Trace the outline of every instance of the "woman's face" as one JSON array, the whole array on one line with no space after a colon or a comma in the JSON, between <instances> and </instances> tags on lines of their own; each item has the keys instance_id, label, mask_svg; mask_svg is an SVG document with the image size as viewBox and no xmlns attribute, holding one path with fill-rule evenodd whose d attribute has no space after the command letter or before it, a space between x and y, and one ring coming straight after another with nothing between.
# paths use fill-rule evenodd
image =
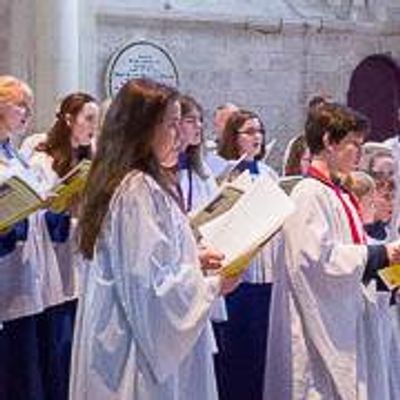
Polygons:
<instances>
[{"instance_id":1,"label":"woman's face","mask_svg":"<svg viewBox=\"0 0 400 400\"><path fill-rule=\"evenodd\" d=\"M376 157L372 160L371 171L371 175L376 179L392 179L394 175L395 171L395 165L393 157L389 155L381 155Z\"/></svg>"},{"instance_id":2,"label":"woman's face","mask_svg":"<svg viewBox=\"0 0 400 400\"><path fill-rule=\"evenodd\" d=\"M363 224L369 224L374 222L376 217L376 211L375 198L376 196L375 189L371 189L371 190L359 199L361 219L362 219Z\"/></svg>"},{"instance_id":3,"label":"woman's face","mask_svg":"<svg viewBox=\"0 0 400 400\"><path fill-rule=\"evenodd\" d=\"M9 102L2 105L1 110L2 117L0 123L3 127L3 131L13 134L21 134L25 133L28 127L29 123L31 119L32 111L32 99L28 99L23 101L17 102Z\"/></svg>"},{"instance_id":4,"label":"woman's face","mask_svg":"<svg viewBox=\"0 0 400 400\"><path fill-rule=\"evenodd\" d=\"M178 163L180 127L181 109L178 101L174 101L169 104L166 109L163 120L157 125L154 139L152 145L153 151L160 165L166 168L170 168L176 165Z\"/></svg>"},{"instance_id":5,"label":"woman's face","mask_svg":"<svg viewBox=\"0 0 400 400\"><path fill-rule=\"evenodd\" d=\"M98 128L99 116L99 109L98 105L94 102L86 102L82 108L76 116L70 123L71 131L71 139L73 147L77 147L81 145L86 146L91 144L91 141L95 134Z\"/></svg>"},{"instance_id":6,"label":"woman's face","mask_svg":"<svg viewBox=\"0 0 400 400\"><path fill-rule=\"evenodd\" d=\"M375 218L380 221L387 222L391 220L393 212L394 202L394 183L387 180L377 180L376 183L376 188L374 198L374 202L376 210Z\"/></svg>"},{"instance_id":7,"label":"woman's face","mask_svg":"<svg viewBox=\"0 0 400 400\"><path fill-rule=\"evenodd\" d=\"M196 146L201 144L202 138L202 131L203 125L202 116L199 110L194 108L188 113L182 117L180 124L180 131L181 151L185 151L189 146Z\"/></svg>"},{"instance_id":8,"label":"woman's face","mask_svg":"<svg viewBox=\"0 0 400 400\"><path fill-rule=\"evenodd\" d=\"M393 157L386 155L379 155L373 159L370 173L376 182L376 186L374 202L376 206L376 219L385 222L389 222L393 214L395 182L393 178L395 170Z\"/></svg>"},{"instance_id":9,"label":"woman's face","mask_svg":"<svg viewBox=\"0 0 400 400\"><path fill-rule=\"evenodd\" d=\"M252 118L245 121L242 126L238 130L237 145L240 156L246 153L246 159L253 160L256 156L260 154L262 147L264 143L264 135L261 124L258 118Z\"/></svg>"},{"instance_id":10,"label":"woman's face","mask_svg":"<svg viewBox=\"0 0 400 400\"><path fill-rule=\"evenodd\" d=\"M339 173L346 176L351 172L357 170L360 162L361 156L361 150L364 139L363 133L357 132L350 132L338 143L332 143L330 146L333 163L332 167Z\"/></svg>"}]
</instances>

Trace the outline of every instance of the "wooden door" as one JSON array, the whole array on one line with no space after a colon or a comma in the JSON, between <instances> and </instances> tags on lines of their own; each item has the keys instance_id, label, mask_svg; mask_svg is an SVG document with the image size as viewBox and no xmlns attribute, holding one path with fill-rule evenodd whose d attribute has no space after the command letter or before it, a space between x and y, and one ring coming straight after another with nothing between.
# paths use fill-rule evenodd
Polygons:
<instances>
[{"instance_id":1,"label":"wooden door","mask_svg":"<svg viewBox=\"0 0 400 400\"><path fill-rule=\"evenodd\" d=\"M348 105L368 116L371 121L371 134L367 140L382 141L393 135L400 131L398 112L400 105L400 69L399 65L390 55L382 54L378 54L369 56L361 62L353 72L351 79L347 97L348 101Z\"/></svg>"}]
</instances>

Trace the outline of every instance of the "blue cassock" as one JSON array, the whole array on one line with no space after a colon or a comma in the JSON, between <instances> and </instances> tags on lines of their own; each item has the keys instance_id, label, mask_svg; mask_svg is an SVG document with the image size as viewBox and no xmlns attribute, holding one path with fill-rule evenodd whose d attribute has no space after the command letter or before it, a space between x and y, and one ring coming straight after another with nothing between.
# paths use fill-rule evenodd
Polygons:
<instances>
[{"instance_id":1,"label":"blue cassock","mask_svg":"<svg viewBox=\"0 0 400 400\"><path fill-rule=\"evenodd\" d=\"M218 387L220 400L262 400L268 327L270 300L272 287L272 283L255 283L243 281L235 291L226 297L228 320L214 325L219 349L216 359ZM253 175L260 175L260 167L257 161L247 161L243 160L236 168L241 172L248 170Z\"/></svg>"}]
</instances>

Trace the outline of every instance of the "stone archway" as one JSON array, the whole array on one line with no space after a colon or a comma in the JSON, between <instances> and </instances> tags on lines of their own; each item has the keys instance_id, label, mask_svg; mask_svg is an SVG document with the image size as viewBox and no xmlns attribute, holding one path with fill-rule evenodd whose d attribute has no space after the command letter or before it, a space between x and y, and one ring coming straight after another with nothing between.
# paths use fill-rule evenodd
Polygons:
<instances>
[{"instance_id":1,"label":"stone archway","mask_svg":"<svg viewBox=\"0 0 400 400\"><path fill-rule=\"evenodd\" d=\"M389 55L383 54L376 54L368 57L361 62L352 73L347 97L348 105L370 117L372 127L369 140L382 141L394 135L394 133L399 131L400 125L398 118L398 110L400 106L400 64Z\"/></svg>"}]
</instances>

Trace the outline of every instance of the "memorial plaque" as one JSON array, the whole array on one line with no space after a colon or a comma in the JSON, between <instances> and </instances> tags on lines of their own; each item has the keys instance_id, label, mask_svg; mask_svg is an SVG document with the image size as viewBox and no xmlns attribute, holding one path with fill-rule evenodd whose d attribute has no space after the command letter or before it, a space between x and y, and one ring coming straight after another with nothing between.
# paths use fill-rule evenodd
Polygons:
<instances>
[{"instance_id":1,"label":"memorial plaque","mask_svg":"<svg viewBox=\"0 0 400 400\"><path fill-rule=\"evenodd\" d=\"M147 77L174 87L178 87L178 72L173 60L166 50L153 43L145 41L140 41L127 44L113 55L110 61L107 69L105 82L107 95L113 97L118 91L128 80L136 78Z\"/></svg>"}]
</instances>

